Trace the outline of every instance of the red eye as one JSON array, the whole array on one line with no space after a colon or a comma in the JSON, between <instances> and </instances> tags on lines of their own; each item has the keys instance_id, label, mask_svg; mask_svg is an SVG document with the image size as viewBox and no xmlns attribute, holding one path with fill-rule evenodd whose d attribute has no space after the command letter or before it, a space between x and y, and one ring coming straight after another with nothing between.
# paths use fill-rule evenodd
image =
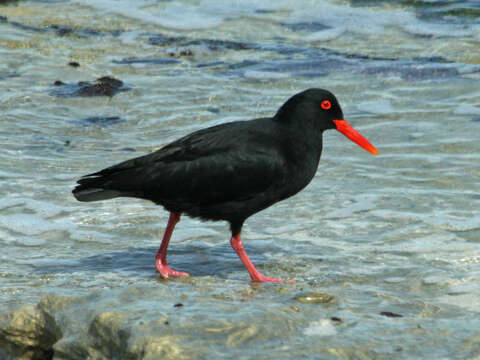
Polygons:
<instances>
[{"instance_id":1,"label":"red eye","mask_svg":"<svg viewBox=\"0 0 480 360\"><path fill-rule=\"evenodd\" d=\"M325 110L329 110L331 107L332 106L330 101L329 100L325 100L321 102L321 108Z\"/></svg>"}]
</instances>

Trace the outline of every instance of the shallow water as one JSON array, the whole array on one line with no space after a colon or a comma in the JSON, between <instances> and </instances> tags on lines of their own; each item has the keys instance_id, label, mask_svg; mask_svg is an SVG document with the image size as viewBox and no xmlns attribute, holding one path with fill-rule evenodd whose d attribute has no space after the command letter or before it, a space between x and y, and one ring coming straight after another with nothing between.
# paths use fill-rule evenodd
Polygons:
<instances>
[{"instance_id":1,"label":"shallow water","mask_svg":"<svg viewBox=\"0 0 480 360\"><path fill-rule=\"evenodd\" d=\"M480 195L478 185L480 170L480 12L477 1L309 1L305 0L224 2L220 1L21 1L0 5L0 186L0 300L3 314L26 303L43 303L64 333L53 347L56 358L141 358L141 352L134 345L161 338L178 347L164 358L270 358L347 359L476 358L480 356ZM120 161L149 152L189 132L218 123L271 115L290 95L310 87L328 88L338 96L347 120L381 151L376 158L335 132L326 132L319 172L305 191L248 219L243 232L247 253L265 275L297 280L296 285L252 285L246 272L229 245L228 225L221 223L204 223L184 217L175 230L168 258L173 267L192 273L193 278L165 281L156 274L153 259L169 214L142 200L122 199L96 203L77 203L70 193L78 177ZM107 74L123 81L126 89L111 97L59 96L56 80L75 85L78 81L93 81ZM115 314L115 327L124 329L128 342L112 329L106 350L89 340L104 314ZM333 298L313 304L302 300L309 293L324 293ZM145 354L156 354L152 347L140 347Z\"/></svg>"}]
</instances>

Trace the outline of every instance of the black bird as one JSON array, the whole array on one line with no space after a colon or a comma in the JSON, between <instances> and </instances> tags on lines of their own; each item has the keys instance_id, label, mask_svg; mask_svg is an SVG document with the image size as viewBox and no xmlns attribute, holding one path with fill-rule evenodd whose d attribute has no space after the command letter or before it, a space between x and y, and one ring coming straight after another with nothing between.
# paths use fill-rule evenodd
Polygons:
<instances>
[{"instance_id":1,"label":"black bird","mask_svg":"<svg viewBox=\"0 0 480 360\"><path fill-rule=\"evenodd\" d=\"M171 276L189 276L189 274L171 269L166 262L168 244L172 233L182 213L205 220L224 220L229 221L232 235L230 242L249 273L253 281L279 282L280 280L263 276L254 266L244 250L240 235L243 224L248 217L274 204L295 194L307 186L316 173L322 150L322 135L325 130L336 129L368 151L376 155L378 151L343 119L342 109L332 92L321 89L309 89L295 95L282 105L273 117L227 123L199 130L177 140L150 154L125 161L81 178L73 192L77 200L86 202L122 197L135 197L149 200L164 207L171 215L160 247L155 257L157 269L164 278Z\"/></svg>"}]
</instances>

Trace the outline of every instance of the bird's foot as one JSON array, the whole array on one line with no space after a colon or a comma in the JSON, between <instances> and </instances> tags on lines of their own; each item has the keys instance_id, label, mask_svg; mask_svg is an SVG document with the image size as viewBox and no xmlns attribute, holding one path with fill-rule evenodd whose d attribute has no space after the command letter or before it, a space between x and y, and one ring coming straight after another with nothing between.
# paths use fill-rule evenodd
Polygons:
<instances>
[{"instance_id":1,"label":"bird's foot","mask_svg":"<svg viewBox=\"0 0 480 360\"><path fill-rule=\"evenodd\" d=\"M161 276L166 279L170 277L170 276L175 277L187 277L191 276L189 273L175 270L171 269L168 265L157 261L156 266L157 269Z\"/></svg>"}]
</instances>

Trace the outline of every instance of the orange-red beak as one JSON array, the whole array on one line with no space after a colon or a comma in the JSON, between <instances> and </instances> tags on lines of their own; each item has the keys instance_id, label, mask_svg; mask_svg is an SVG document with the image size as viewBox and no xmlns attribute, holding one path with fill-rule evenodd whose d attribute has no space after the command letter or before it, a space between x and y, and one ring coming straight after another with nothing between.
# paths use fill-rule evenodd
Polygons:
<instances>
[{"instance_id":1,"label":"orange-red beak","mask_svg":"<svg viewBox=\"0 0 480 360\"><path fill-rule=\"evenodd\" d=\"M378 150L368 141L350 125L344 120L333 120L336 126L336 129L348 138L366 150L375 155L379 154Z\"/></svg>"}]
</instances>

